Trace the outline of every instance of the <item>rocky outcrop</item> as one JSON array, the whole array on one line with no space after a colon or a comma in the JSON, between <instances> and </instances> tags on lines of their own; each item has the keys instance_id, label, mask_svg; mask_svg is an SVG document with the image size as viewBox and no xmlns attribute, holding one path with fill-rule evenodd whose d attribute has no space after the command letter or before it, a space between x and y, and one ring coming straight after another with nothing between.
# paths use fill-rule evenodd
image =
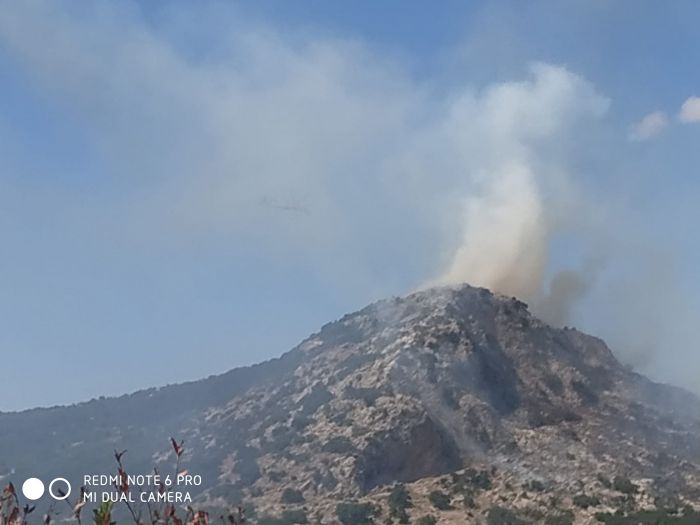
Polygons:
<instances>
[{"instance_id":1,"label":"rocky outcrop","mask_svg":"<svg viewBox=\"0 0 700 525\"><path fill-rule=\"evenodd\" d=\"M397 482L411 482L422 478L441 475L458 469L462 467L459 449L453 439L431 419L426 416L423 420L411 426L397 428L387 431L380 432L372 436L362 450L356 468L356 481L364 492L381 485L387 485Z\"/></svg>"}]
</instances>

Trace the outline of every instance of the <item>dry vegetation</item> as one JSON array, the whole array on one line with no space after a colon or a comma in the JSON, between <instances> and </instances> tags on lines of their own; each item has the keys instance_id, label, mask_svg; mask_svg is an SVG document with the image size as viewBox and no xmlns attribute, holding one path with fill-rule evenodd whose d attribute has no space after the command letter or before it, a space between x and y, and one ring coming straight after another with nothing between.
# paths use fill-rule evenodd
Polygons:
<instances>
[{"instance_id":1,"label":"dry vegetation","mask_svg":"<svg viewBox=\"0 0 700 525\"><path fill-rule=\"evenodd\" d=\"M110 501L102 502L92 510L92 522L96 525L116 525L115 516L119 514L119 506L123 507L124 513L136 525L208 525L210 521L209 511L195 509L189 505L181 508L171 503L142 503L136 498L137 503L130 502L134 493L142 493L146 487L130 485L124 461L125 451L115 451L114 456L117 466L116 481L113 491L121 497L116 503ZM31 520L37 506L21 502L20 495L11 481L3 490L0 500L0 525L28 525L39 520ZM85 520L83 513L89 502L89 488L81 486L78 496L72 501L67 498L63 500L69 509L68 515L63 515L56 507L58 501L52 502L42 519L43 525L50 525L61 521L72 520L82 525ZM240 505L226 515L219 516L223 525L241 525L246 521L244 509ZM174 480L181 474L180 463L184 450L184 443L171 438L171 443L176 459L173 476ZM162 482L158 485L158 494L164 494L173 488ZM65 492L59 489L59 496L65 496Z\"/></svg>"}]
</instances>

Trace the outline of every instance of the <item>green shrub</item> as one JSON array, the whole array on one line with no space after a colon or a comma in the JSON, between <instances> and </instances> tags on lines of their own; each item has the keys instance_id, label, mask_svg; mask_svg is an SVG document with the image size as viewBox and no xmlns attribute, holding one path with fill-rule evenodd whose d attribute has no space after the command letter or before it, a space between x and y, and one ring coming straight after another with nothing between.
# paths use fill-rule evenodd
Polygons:
<instances>
[{"instance_id":1,"label":"green shrub","mask_svg":"<svg viewBox=\"0 0 700 525\"><path fill-rule=\"evenodd\" d=\"M481 470L472 475L470 479L471 483L476 487L483 490L489 490L492 488L492 484L491 479L489 473L485 470Z\"/></svg>"},{"instance_id":2,"label":"green shrub","mask_svg":"<svg viewBox=\"0 0 700 525\"><path fill-rule=\"evenodd\" d=\"M417 520L416 525L436 525L437 521L435 517L432 515L427 515L423 516Z\"/></svg>"},{"instance_id":3,"label":"green shrub","mask_svg":"<svg viewBox=\"0 0 700 525\"><path fill-rule=\"evenodd\" d=\"M583 509L587 509L589 507L594 507L600 505L600 501L598 497L594 496L590 496L583 494L579 494L574 496L572 500L573 504Z\"/></svg>"},{"instance_id":4,"label":"green shrub","mask_svg":"<svg viewBox=\"0 0 700 525\"><path fill-rule=\"evenodd\" d=\"M316 470L313 472L313 476L314 482L321 485L321 487L327 490L333 490L337 486L338 482L329 470L325 469L323 472Z\"/></svg>"},{"instance_id":5,"label":"green shrub","mask_svg":"<svg viewBox=\"0 0 700 525\"><path fill-rule=\"evenodd\" d=\"M544 525L573 525L574 521L574 516L572 512L567 510L560 513L547 516L544 522Z\"/></svg>"},{"instance_id":6,"label":"green shrub","mask_svg":"<svg viewBox=\"0 0 700 525\"><path fill-rule=\"evenodd\" d=\"M478 505L477 504L474 498L471 494L465 494L463 499L464 507L468 509L476 509Z\"/></svg>"},{"instance_id":7,"label":"green shrub","mask_svg":"<svg viewBox=\"0 0 700 525\"><path fill-rule=\"evenodd\" d=\"M302 492L299 490L290 488L286 488L282 494L281 501L286 504L296 504L305 502Z\"/></svg>"},{"instance_id":8,"label":"green shrub","mask_svg":"<svg viewBox=\"0 0 700 525\"><path fill-rule=\"evenodd\" d=\"M365 525L371 523L371 519L378 514L378 508L369 503L360 503L344 502L336 505L336 515L341 523L344 525Z\"/></svg>"},{"instance_id":9,"label":"green shrub","mask_svg":"<svg viewBox=\"0 0 700 525\"><path fill-rule=\"evenodd\" d=\"M437 509L442 510L449 510L453 508L451 504L451 500L450 496L438 490L433 490L429 495L429 500L433 506Z\"/></svg>"},{"instance_id":10,"label":"green shrub","mask_svg":"<svg viewBox=\"0 0 700 525\"><path fill-rule=\"evenodd\" d=\"M390 516L398 518L400 524L408 524L409 518L406 509L407 509L413 506L410 494L404 485L399 483L394 486L388 498Z\"/></svg>"},{"instance_id":11,"label":"green shrub","mask_svg":"<svg viewBox=\"0 0 700 525\"><path fill-rule=\"evenodd\" d=\"M612 484L609 478L605 476L602 474L598 474L596 479L600 482L603 487L608 489L612 488Z\"/></svg>"},{"instance_id":12,"label":"green shrub","mask_svg":"<svg viewBox=\"0 0 700 525\"><path fill-rule=\"evenodd\" d=\"M114 525L117 523L112 520L112 509L113 505L112 502L104 502L93 510L93 523L96 525Z\"/></svg>"},{"instance_id":13,"label":"green shrub","mask_svg":"<svg viewBox=\"0 0 700 525\"><path fill-rule=\"evenodd\" d=\"M460 474L454 473L451 475L453 484L453 493L459 493L465 491L466 489L475 490L490 490L492 487L491 476L487 470L477 470L470 467Z\"/></svg>"},{"instance_id":14,"label":"green shrub","mask_svg":"<svg viewBox=\"0 0 700 525\"><path fill-rule=\"evenodd\" d=\"M503 507L497 506L490 509L487 515L487 525L525 525L525 522L519 518L510 510Z\"/></svg>"},{"instance_id":15,"label":"green shrub","mask_svg":"<svg viewBox=\"0 0 700 525\"><path fill-rule=\"evenodd\" d=\"M542 492L546 489L544 485L541 481L537 480L530 480L527 484L527 489L534 492Z\"/></svg>"},{"instance_id":16,"label":"green shrub","mask_svg":"<svg viewBox=\"0 0 700 525\"><path fill-rule=\"evenodd\" d=\"M694 525L700 523L700 514L691 508L684 510L683 514L678 514L664 510L643 510L627 514L627 515L618 511L614 513L599 513L595 514L595 518L600 522L609 525Z\"/></svg>"},{"instance_id":17,"label":"green shrub","mask_svg":"<svg viewBox=\"0 0 700 525\"><path fill-rule=\"evenodd\" d=\"M615 476L613 480L612 486L614 490L621 492L625 494L635 494L638 490L638 486L631 481L630 479L622 476Z\"/></svg>"}]
</instances>

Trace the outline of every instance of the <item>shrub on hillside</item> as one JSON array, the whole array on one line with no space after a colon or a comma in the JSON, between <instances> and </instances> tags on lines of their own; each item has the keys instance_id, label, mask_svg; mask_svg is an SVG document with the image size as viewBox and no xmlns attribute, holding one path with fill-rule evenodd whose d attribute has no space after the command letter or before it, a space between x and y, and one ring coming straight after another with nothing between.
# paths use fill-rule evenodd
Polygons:
<instances>
[{"instance_id":1,"label":"shrub on hillside","mask_svg":"<svg viewBox=\"0 0 700 525\"><path fill-rule=\"evenodd\" d=\"M373 517L377 515L379 509L370 503L362 503L344 502L336 505L336 515L341 523L344 525L366 525L370 523Z\"/></svg>"},{"instance_id":2,"label":"shrub on hillside","mask_svg":"<svg viewBox=\"0 0 700 525\"><path fill-rule=\"evenodd\" d=\"M487 525L525 525L525 522L519 518L509 509L499 506L495 506L490 509L487 515Z\"/></svg>"},{"instance_id":3,"label":"shrub on hillside","mask_svg":"<svg viewBox=\"0 0 700 525\"><path fill-rule=\"evenodd\" d=\"M339 436L330 439L322 446L322 450L325 452L340 454L349 454L355 452L355 448L351 440L345 437Z\"/></svg>"},{"instance_id":4,"label":"shrub on hillside","mask_svg":"<svg viewBox=\"0 0 700 525\"><path fill-rule=\"evenodd\" d=\"M638 490L638 486L632 482L629 478L621 476L615 476L613 480L612 485L613 489L626 494L635 494Z\"/></svg>"},{"instance_id":5,"label":"shrub on hillside","mask_svg":"<svg viewBox=\"0 0 700 525\"><path fill-rule=\"evenodd\" d=\"M491 476L487 470L477 470L472 468L468 468L462 473L455 473L451 474L453 486L452 493L461 493L468 489L471 491L486 490L490 490L492 487Z\"/></svg>"},{"instance_id":6,"label":"shrub on hillside","mask_svg":"<svg viewBox=\"0 0 700 525\"><path fill-rule=\"evenodd\" d=\"M438 490L433 490L429 495L429 500L434 507L439 510L449 510L453 508L451 504L451 500L450 496Z\"/></svg>"},{"instance_id":7,"label":"shrub on hillside","mask_svg":"<svg viewBox=\"0 0 700 525\"><path fill-rule=\"evenodd\" d=\"M567 510L557 514L550 515L545 518L544 525L573 525L574 521L574 516L571 511Z\"/></svg>"},{"instance_id":8,"label":"shrub on hillside","mask_svg":"<svg viewBox=\"0 0 700 525\"><path fill-rule=\"evenodd\" d=\"M282 493L281 502L288 504L296 504L305 502L302 492L299 490L290 488L286 488Z\"/></svg>"},{"instance_id":9,"label":"shrub on hillside","mask_svg":"<svg viewBox=\"0 0 700 525\"><path fill-rule=\"evenodd\" d=\"M408 524L409 518L406 509L413 507L410 495L404 484L399 483L394 486L388 498L390 516L398 518L400 524Z\"/></svg>"},{"instance_id":10,"label":"shrub on hillside","mask_svg":"<svg viewBox=\"0 0 700 525\"><path fill-rule=\"evenodd\" d=\"M680 514L659 509L651 510L642 510L626 514L620 512L612 513L598 513L594 516L598 521L607 525L694 525L700 523L700 514L691 508L687 508Z\"/></svg>"},{"instance_id":11,"label":"shrub on hillside","mask_svg":"<svg viewBox=\"0 0 700 525\"><path fill-rule=\"evenodd\" d=\"M427 515L423 516L417 520L416 525L436 525L437 521L435 517L432 515Z\"/></svg>"},{"instance_id":12,"label":"shrub on hillside","mask_svg":"<svg viewBox=\"0 0 700 525\"><path fill-rule=\"evenodd\" d=\"M573 504L583 509L587 509L589 507L594 507L600 505L600 501L598 497L594 496L590 496L585 494L578 494L572 498Z\"/></svg>"}]
</instances>

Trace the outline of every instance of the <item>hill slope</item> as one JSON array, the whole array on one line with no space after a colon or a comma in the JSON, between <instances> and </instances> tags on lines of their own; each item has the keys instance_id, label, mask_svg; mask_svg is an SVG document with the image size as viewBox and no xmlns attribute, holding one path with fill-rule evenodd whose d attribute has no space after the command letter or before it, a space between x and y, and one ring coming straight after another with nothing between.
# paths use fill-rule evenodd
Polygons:
<instances>
[{"instance_id":1,"label":"hill slope","mask_svg":"<svg viewBox=\"0 0 700 525\"><path fill-rule=\"evenodd\" d=\"M595 523L606 512L630 513L666 506L667 519L676 519L675 510L700 496L700 401L682 390L654 383L622 367L602 341L571 329L554 329L532 316L522 302L465 285L431 290L373 304L326 326L279 359L193 383L66 407L0 415L0 469L18 479L39 472L45 478L62 475L78 483L82 473L113 472L112 449L128 449L128 468L135 472L172 469L167 437L173 435L186 440L181 466L204 477L198 504L223 508L242 501L254 505L259 522L286 512L286 522L303 521L299 513L328 523L340 517L346 523L360 523L375 511L357 501L384 508L382 519L405 521L429 514L454 523L518 519L535 523L558 519Z\"/></svg>"}]
</instances>

